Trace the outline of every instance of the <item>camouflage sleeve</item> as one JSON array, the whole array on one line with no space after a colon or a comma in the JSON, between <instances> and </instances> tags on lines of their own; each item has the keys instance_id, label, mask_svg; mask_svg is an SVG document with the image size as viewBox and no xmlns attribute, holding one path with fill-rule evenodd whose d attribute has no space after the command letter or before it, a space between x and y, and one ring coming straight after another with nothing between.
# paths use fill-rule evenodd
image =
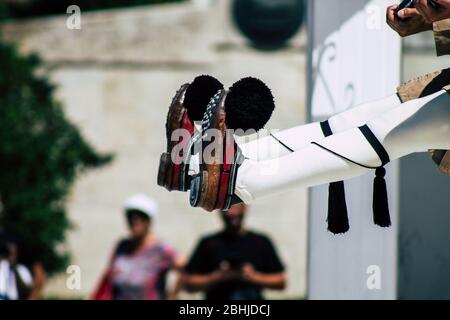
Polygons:
<instances>
[{"instance_id":1,"label":"camouflage sleeve","mask_svg":"<svg viewBox=\"0 0 450 320\"><path fill-rule=\"evenodd\" d=\"M437 55L439 56L446 55L450 54L450 18L448 19L442 20L434 23L433 26L434 36L436 45Z\"/></svg>"}]
</instances>

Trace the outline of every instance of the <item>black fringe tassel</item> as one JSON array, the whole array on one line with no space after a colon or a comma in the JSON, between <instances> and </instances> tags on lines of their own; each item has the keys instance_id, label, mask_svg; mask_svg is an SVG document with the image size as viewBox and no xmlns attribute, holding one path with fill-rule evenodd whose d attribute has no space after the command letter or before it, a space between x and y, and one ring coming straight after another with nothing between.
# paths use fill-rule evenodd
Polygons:
<instances>
[{"instance_id":1,"label":"black fringe tassel","mask_svg":"<svg viewBox=\"0 0 450 320\"><path fill-rule=\"evenodd\" d=\"M329 185L328 215L327 222L328 220L328 230L334 234L341 234L346 233L349 229L349 222L346 202L345 195L345 189L343 180L338 182L334 182Z\"/></svg>"},{"instance_id":2,"label":"black fringe tassel","mask_svg":"<svg viewBox=\"0 0 450 320\"><path fill-rule=\"evenodd\" d=\"M391 220L389 210L387 190L386 183L385 179L386 171L384 167L376 168L376 176L374 180L373 197L373 218L375 224L381 227L391 227Z\"/></svg>"}]
</instances>

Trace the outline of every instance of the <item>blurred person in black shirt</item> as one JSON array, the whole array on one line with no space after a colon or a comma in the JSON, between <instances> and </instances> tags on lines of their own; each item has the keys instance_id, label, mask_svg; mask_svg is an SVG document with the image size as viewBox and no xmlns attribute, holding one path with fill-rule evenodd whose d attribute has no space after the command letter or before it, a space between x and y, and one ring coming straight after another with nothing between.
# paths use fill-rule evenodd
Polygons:
<instances>
[{"instance_id":1,"label":"blurred person in black shirt","mask_svg":"<svg viewBox=\"0 0 450 320\"><path fill-rule=\"evenodd\" d=\"M218 233L202 238L198 244L185 270L182 281L184 288L191 292L205 292L206 300L264 300L262 289L284 290L286 283L285 269L272 243L268 237L245 229L243 225L248 206L241 204L232 207L228 212L221 212L224 229Z\"/></svg>"}]
</instances>

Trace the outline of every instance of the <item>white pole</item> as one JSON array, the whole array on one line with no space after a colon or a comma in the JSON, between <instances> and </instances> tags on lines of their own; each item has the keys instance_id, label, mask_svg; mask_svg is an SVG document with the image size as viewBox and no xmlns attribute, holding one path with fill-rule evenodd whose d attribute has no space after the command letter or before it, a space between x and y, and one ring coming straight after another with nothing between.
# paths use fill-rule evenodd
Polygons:
<instances>
[{"instance_id":1,"label":"white pole","mask_svg":"<svg viewBox=\"0 0 450 320\"><path fill-rule=\"evenodd\" d=\"M400 81L401 62L401 42L398 36L385 25L385 9L394 0L308 0L309 63L308 95L309 99L309 117L311 121L323 120L331 115L364 102L375 100L394 93ZM394 226L386 230L375 226L372 219L372 196L373 174L345 182L350 224L350 230L347 234L336 236L328 232L326 222L328 198L328 186L310 189L309 228L308 295L310 299L396 299L398 196L397 163L389 165L388 186L390 209Z\"/></svg>"}]
</instances>

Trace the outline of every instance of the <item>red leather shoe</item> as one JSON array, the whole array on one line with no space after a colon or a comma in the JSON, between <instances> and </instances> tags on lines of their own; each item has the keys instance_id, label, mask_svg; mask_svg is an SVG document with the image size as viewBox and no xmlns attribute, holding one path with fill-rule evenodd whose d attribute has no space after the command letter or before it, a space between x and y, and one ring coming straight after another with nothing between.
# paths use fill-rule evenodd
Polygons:
<instances>
[{"instance_id":1,"label":"red leather shoe","mask_svg":"<svg viewBox=\"0 0 450 320\"><path fill-rule=\"evenodd\" d=\"M263 128L271 116L275 107L270 89L258 79L250 78L245 78L233 85L229 91L222 90L216 94L206 108L202 123L202 154L199 174L192 177L190 191L190 204L194 207L200 207L210 212L216 210L227 210L234 204L242 202L234 193L239 165L244 161L244 157L234 139L234 131L240 129L246 131L251 128L257 131Z\"/></svg>"},{"instance_id":2,"label":"red leather shoe","mask_svg":"<svg viewBox=\"0 0 450 320\"><path fill-rule=\"evenodd\" d=\"M185 191L189 190L190 184L190 177L188 173L191 151L195 141L200 139L200 133L196 133L194 122L201 120L207 105L213 95L223 88L223 85L216 79L210 76L198 76L191 84L184 84L177 92L169 108L166 123L166 131L167 147L166 152L161 155L157 180L159 185L170 191Z\"/></svg>"}]
</instances>

